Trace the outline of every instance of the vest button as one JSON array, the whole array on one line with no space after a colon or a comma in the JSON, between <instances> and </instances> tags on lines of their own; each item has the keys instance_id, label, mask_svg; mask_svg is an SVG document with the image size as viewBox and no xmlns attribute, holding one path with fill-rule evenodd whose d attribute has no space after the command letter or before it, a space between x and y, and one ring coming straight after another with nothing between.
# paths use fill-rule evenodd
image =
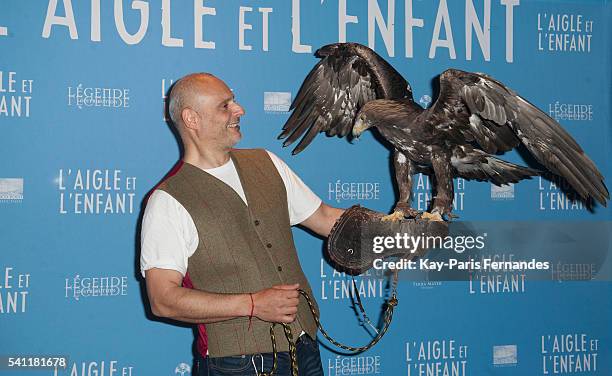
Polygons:
<instances>
[{"instance_id":1,"label":"vest button","mask_svg":"<svg viewBox=\"0 0 612 376\"><path fill-rule=\"evenodd\" d=\"M260 222L259 220L255 220L254 222L255 226L257 226L261 223Z\"/></svg>"},{"instance_id":2,"label":"vest button","mask_svg":"<svg viewBox=\"0 0 612 376\"><path fill-rule=\"evenodd\" d=\"M282 266L278 266L277 269L280 273L282 270Z\"/></svg>"},{"instance_id":3,"label":"vest button","mask_svg":"<svg viewBox=\"0 0 612 376\"><path fill-rule=\"evenodd\" d=\"M268 248L272 248L272 244L271 243L267 243L266 246Z\"/></svg>"}]
</instances>

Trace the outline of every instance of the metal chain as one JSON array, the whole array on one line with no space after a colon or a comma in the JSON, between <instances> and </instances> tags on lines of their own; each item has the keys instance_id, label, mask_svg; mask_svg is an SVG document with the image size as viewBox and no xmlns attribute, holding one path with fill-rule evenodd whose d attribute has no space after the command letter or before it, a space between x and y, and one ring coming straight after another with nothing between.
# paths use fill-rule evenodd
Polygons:
<instances>
[{"instance_id":1,"label":"metal chain","mask_svg":"<svg viewBox=\"0 0 612 376\"><path fill-rule=\"evenodd\" d=\"M324 329L319 319L314 305L308 293L301 289L297 289L305 299L309 306L311 312L319 330L328 341L338 347L351 352L354 354L360 353L369 349L378 343L386 333L391 323L394 309L398 302L396 290L397 290L398 272L394 271L391 296L385 308L383 329L366 345L361 347L356 347L345 345L333 339ZM298 369L296 349L295 344L290 326L286 323L282 323L285 334L289 344L289 352L291 364L291 368L292 376L298 376ZM273 350L273 365L272 370L268 373L259 373L260 376L273 376L277 368L277 354L274 330L276 323L272 323L270 327L270 333ZM361 302L359 302L362 309Z\"/></svg>"}]
</instances>

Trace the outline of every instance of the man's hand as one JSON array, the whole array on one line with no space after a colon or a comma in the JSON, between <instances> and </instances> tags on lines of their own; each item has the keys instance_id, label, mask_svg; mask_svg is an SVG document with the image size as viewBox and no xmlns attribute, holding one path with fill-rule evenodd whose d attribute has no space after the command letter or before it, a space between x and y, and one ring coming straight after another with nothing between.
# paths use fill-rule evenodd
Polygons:
<instances>
[{"instance_id":1,"label":"man's hand","mask_svg":"<svg viewBox=\"0 0 612 376\"><path fill-rule=\"evenodd\" d=\"M298 312L299 296L299 284L291 285L278 285L271 288L265 289L253 294L254 310L253 315L264 321L282 323L290 323L294 321Z\"/></svg>"}]
</instances>

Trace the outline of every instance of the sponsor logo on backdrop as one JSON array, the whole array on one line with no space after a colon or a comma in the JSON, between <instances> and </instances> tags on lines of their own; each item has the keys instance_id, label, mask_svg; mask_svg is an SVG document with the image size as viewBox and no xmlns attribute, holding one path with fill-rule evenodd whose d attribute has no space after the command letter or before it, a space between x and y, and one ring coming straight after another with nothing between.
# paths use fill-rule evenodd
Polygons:
<instances>
[{"instance_id":1,"label":"sponsor logo on backdrop","mask_svg":"<svg viewBox=\"0 0 612 376\"><path fill-rule=\"evenodd\" d=\"M0 178L0 203L4 202L19 203L23 200L23 196L24 182L23 178Z\"/></svg>"},{"instance_id":2,"label":"sponsor logo on backdrop","mask_svg":"<svg viewBox=\"0 0 612 376\"><path fill-rule=\"evenodd\" d=\"M542 375L557 374L576 374L597 373L598 369L598 363L599 339L593 337L585 333L568 333L564 334L549 334L541 336Z\"/></svg>"},{"instance_id":3,"label":"sponsor logo on backdrop","mask_svg":"<svg viewBox=\"0 0 612 376\"><path fill-rule=\"evenodd\" d=\"M407 376L433 375L443 375L466 376L468 364L468 346L460 344L454 339L435 339L431 340L427 340L407 342L406 346Z\"/></svg>"},{"instance_id":4,"label":"sponsor logo on backdrop","mask_svg":"<svg viewBox=\"0 0 612 376\"><path fill-rule=\"evenodd\" d=\"M344 182L338 179L337 181L328 183L328 199L338 202L345 201L354 201L377 200L380 198L380 183L376 182Z\"/></svg>"},{"instance_id":5,"label":"sponsor logo on backdrop","mask_svg":"<svg viewBox=\"0 0 612 376\"><path fill-rule=\"evenodd\" d=\"M6 71L0 70L0 118L7 117L15 118L24 117L30 117L31 104L34 80L30 79L24 78L15 71Z\"/></svg>"},{"instance_id":6,"label":"sponsor logo on backdrop","mask_svg":"<svg viewBox=\"0 0 612 376\"><path fill-rule=\"evenodd\" d=\"M411 284L415 287L426 290L427 289L432 289L436 287L442 286L442 282L440 281L430 281L426 280L428 281L415 281ZM427 277L429 277L428 274Z\"/></svg>"},{"instance_id":7,"label":"sponsor logo on backdrop","mask_svg":"<svg viewBox=\"0 0 612 376\"><path fill-rule=\"evenodd\" d=\"M175 374L177 374L181 376L183 376L186 374L191 374L191 368L188 364L184 363L179 363L175 369Z\"/></svg>"},{"instance_id":8,"label":"sponsor logo on backdrop","mask_svg":"<svg viewBox=\"0 0 612 376\"><path fill-rule=\"evenodd\" d=\"M578 280L583 281L592 280L596 276L599 270L594 263L563 263L559 262L555 264L551 264L552 280L561 282L562 281L574 281Z\"/></svg>"},{"instance_id":9,"label":"sponsor logo on backdrop","mask_svg":"<svg viewBox=\"0 0 612 376\"><path fill-rule=\"evenodd\" d=\"M133 214L135 207L134 203L136 186L136 177L127 175L120 169L74 169L68 168L59 170L57 182L59 193L59 214Z\"/></svg>"},{"instance_id":10,"label":"sponsor logo on backdrop","mask_svg":"<svg viewBox=\"0 0 612 376\"><path fill-rule=\"evenodd\" d=\"M19 314L26 313L28 307L30 282L30 274L21 272L10 266L6 266L0 269L0 284L0 314Z\"/></svg>"},{"instance_id":11,"label":"sponsor logo on backdrop","mask_svg":"<svg viewBox=\"0 0 612 376\"><path fill-rule=\"evenodd\" d=\"M379 270L371 269L359 276L354 277L355 285L353 285L353 279L345 274L334 269L321 257L320 271L321 285L321 300L343 300L348 299L357 294L362 298L367 298L384 297L385 285L384 270Z\"/></svg>"},{"instance_id":12,"label":"sponsor logo on backdrop","mask_svg":"<svg viewBox=\"0 0 612 376\"><path fill-rule=\"evenodd\" d=\"M491 189L491 199L497 201L510 200L514 200L515 196L515 191L514 193L515 188L513 183L505 184L500 186L490 183Z\"/></svg>"},{"instance_id":13,"label":"sponsor logo on backdrop","mask_svg":"<svg viewBox=\"0 0 612 376\"><path fill-rule=\"evenodd\" d=\"M167 112L167 95L170 88L174 81L173 79L165 79L165 78L161 80L161 87L162 109L162 117L164 121L169 121L170 119Z\"/></svg>"},{"instance_id":14,"label":"sponsor logo on backdrop","mask_svg":"<svg viewBox=\"0 0 612 376\"><path fill-rule=\"evenodd\" d=\"M264 111L267 113L283 113L285 114L289 112L291 103L291 92L264 92L263 103L264 101Z\"/></svg>"},{"instance_id":15,"label":"sponsor logo on backdrop","mask_svg":"<svg viewBox=\"0 0 612 376\"><path fill-rule=\"evenodd\" d=\"M429 176L419 173L412 178L416 180L415 189L413 193L413 200L412 198L413 205L417 210L424 211L429 209L431 205L432 193ZM465 189L465 179L461 178L454 179L454 190L453 211L461 211L464 209Z\"/></svg>"},{"instance_id":16,"label":"sponsor logo on backdrop","mask_svg":"<svg viewBox=\"0 0 612 376\"><path fill-rule=\"evenodd\" d=\"M587 104L561 103L557 101L554 103L549 103L549 115L553 118L558 122L567 121L589 121L593 120L593 104Z\"/></svg>"},{"instance_id":17,"label":"sponsor logo on backdrop","mask_svg":"<svg viewBox=\"0 0 612 376\"><path fill-rule=\"evenodd\" d=\"M78 274L73 277L65 279L65 298L71 298L78 301L82 298L99 297L109 297L126 296L127 294L128 281L127 276L85 276L83 277Z\"/></svg>"},{"instance_id":18,"label":"sponsor logo on backdrop","mask_svg":"<svg viewBox=\"0 0 612 376\"><path fill-rule=\"evenodd\" d=\"M328 360L328 371L327 375L332 376L366 375L382 374L381 360L379 355L357 356L339 356L339 355L334 358Z\"/></svg>"},{"instance_id":19,"label":"sponsor logo on backdrop","mask_svg":"<svg viewBox=\"0 0 612 376\"><path fill-rule=\"evenodd\" d=\"M492 269L469 270L469 294L496 294L521 293L525 293L526 277L525 272L519 271L496 271ZM478 262L482 265L485 263L485 259L489 259L495 262L510 262L517 261L512 254L505 253L503 254L493 254L481 255Z\"/></svg>"},{"instance_id":20,"label":"sponsor logo on backdrop","mask_svg":"<svg viewBox=\"0 0 612 376\"><path fill-rule=\"evenodd\" d=\"M537 19L538 41L538 50L545 52L567 52L590 53L593 32L594 22L581 14L559 13L548 13L538 13Z\"/></svg>"},{"instance_id":21,"label":"sponsor logo on backdrop","mask_svg":"<svg viewBox=\"0 0 612 376\"><path fill-rule=\"evenodd\" d=\"M563 192L571 189L568 183L563 179L556 177L549 181L541 177L538 177L539 209L541 211L567 211L586 210L585 206L583 202L579 200L572 200Z\"/></svg>"},{"instance_id":22,"label":"sponsor logo on backdrop","mask_svg":"<svg viewBox=\"0 0 612 376\"><path fill-rule=\"evenodd\" d=\"M432 99L431 96L427 95L423 95L419 100L419 102L424 108L428 108L431 103L432 103Z\"/></svg>"},{"instance_id":23,"label":"sponsor logo on backdrop","mask_svg":"<svg viewBox=\"0 0 612 376\"><path fill-rule=\"evenodd\" d=\"M518 364L517 357L517 345L500 345L496 346L493 346L493 364L496 366L512 366Z\"/></svg>"},{"instance_id":24,"label":"sponsor logo on backdrop","mask_svg":"<svg viewBox=\"0 0 612 376\"><path fill-rule=\"evenodd\" d=\"M78 376L135 376L134 370L133 366L122 363L117 360L111 360L105 359L103 360L98 359L90 361L75 361L69 364L67 370L55 368L53 376L63 375Z\"/></svg>"},{"instance_id":25,"label":"sponsor logo on backdrop","mask_svg":"<svg viewBox=\"0 0 612 376\"><path fill-rule=\"evenodd\" d=\"M67 89L67 102L68 106L75 107L82 109L85 107L93 107L112 108L117 109L130 107L130 90L125 88L91 87L84 86L84 85L80 83L74 87L70 85Z\"/></svg>"}]
</instances>

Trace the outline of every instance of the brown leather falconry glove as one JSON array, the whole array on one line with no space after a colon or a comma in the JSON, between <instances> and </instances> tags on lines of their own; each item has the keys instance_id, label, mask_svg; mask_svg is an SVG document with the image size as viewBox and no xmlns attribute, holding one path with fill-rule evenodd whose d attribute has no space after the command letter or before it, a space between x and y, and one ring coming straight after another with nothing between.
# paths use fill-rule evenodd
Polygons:
<instances>
[{"instance_id":1,"label":"brown leather falconry glove","mask_svg":"<svg viewBox=\"0 0 612 376\"><path fill-rule=\"evenodd\" d=\"M355 205L344 212L334 225L327 240L327 253L335 268L350 275L359 275L371 268L375 259L386 258L394 256L408 260L423 255L428 251L421 244L413 243L410 237L427 236L448 236L448 223L444 222L415 219L395 221L382 221L381 219L385 214Z\"/></svg>"}]
</instances>

